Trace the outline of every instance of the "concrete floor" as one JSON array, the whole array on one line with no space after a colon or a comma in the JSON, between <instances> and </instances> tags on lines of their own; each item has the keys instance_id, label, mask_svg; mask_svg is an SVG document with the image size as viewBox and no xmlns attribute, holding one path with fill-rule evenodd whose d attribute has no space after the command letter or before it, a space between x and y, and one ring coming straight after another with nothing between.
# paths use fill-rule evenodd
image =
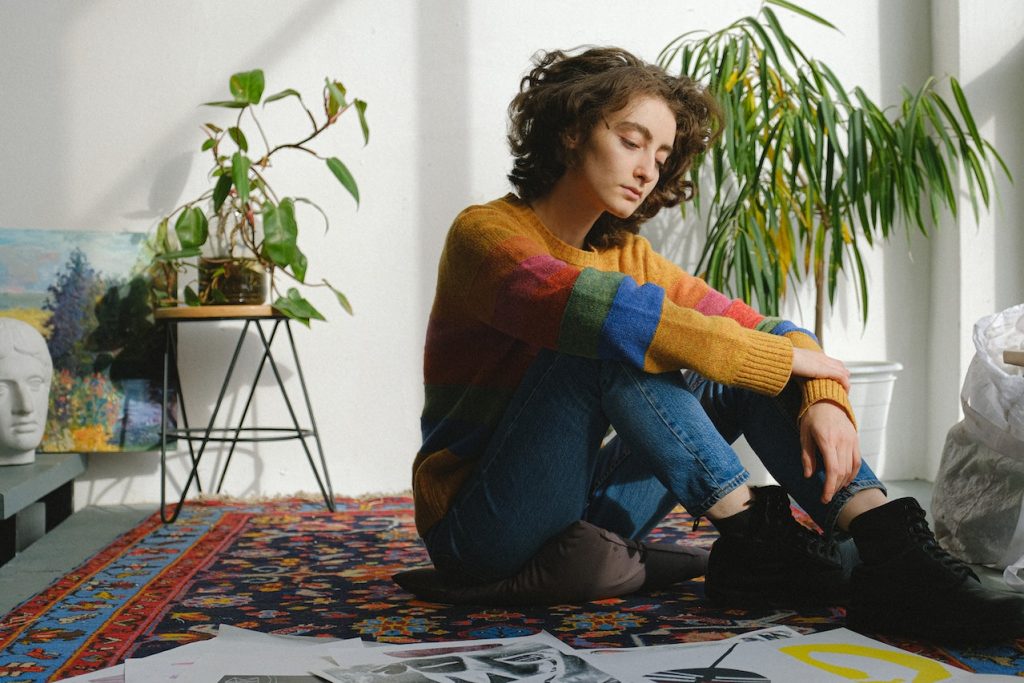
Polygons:
<instances>
[{"instance_id":1,"label":"concrete floor","mask_svg":"<svg viewBox=\"0 0 1024 683\"><path fill-rule=\"evenodd\" d=\"M129 530L155 511L156 505L124 505L120 506L87 507L74 514L55 529L27 547L12 560L0 568L0 615L5 614L90 557L125 532ZM931 484L920 480L888 482L890 497L915 496L926 510L930 510ZM985 583L994 587L1004 587L1000 573L982 569L979 573Z\"/></svg>"}]
</instances>

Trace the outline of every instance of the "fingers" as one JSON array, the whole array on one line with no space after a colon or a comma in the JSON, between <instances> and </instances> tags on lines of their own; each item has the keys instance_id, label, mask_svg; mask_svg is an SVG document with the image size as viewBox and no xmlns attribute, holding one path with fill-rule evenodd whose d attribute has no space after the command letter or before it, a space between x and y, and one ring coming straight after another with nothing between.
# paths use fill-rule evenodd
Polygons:
<instances>
[{"instance_id":1,"label":"fingers","mask_svg":"<svg viewBox=\"0 0 1024 683\"><path fill-rule=\"evenodd\" d=\"M847 393L850 391L850 380L851 374L849 369L840 361L836 361L839 365L839 375L837 379Z\"/></svg>"},{"instance_id":2,"label":"fingers","mask_svg":"<svg viewBox=\"0 0 1024 683\"><path fill-rule=\"evenodd\" d=\"M840 361L830 357L821 352L798 348L793 348L792 374L799 377L832 379L838 382L848 391L850 386L850 373L847 367Z\"/></svg>"},{"instance_id":3,"label":"fingers","mask_svg":"<svg viewBox=\"0 0 1024 683\"><path fill-rule=\"evenodd\" d=\"M801 430L801 459L804 478L810 478L814 472L816 460L816 447L814 442L806 430Z\"/></svg>"},{"instance_id":4,"label":"fingers","mask_svg":"<svg viewBox=\"0 0 1024 683\"><path fill-rule=\"evenodd\" d=\"M826 476L821 499L823 503L828 503L838 491L842 490L849 482L852 478L849 468L850 463L848 459L841 456L833 449L829 455L823 455Z\"/></svg>"},{"instance_id":5,"label":"fingers","mask_svg":"<svg viewBox=\"0 0 1024 683\"><path fill-rule=\"evenodd\" d=\"M826 378L832 379L840 383L847 392L849 392L850 386L850 370L840 361L831 357L825 356L825 365L827 368Z\"/></svg>"},{"instance_id":6,"label":"fingers","mask_svg":"<svg viewBox=\"0 0 1024 683\"><path fill-rule=\"evenodd\" d=\"M823 503L828 503L834 495L849 485L858 473L861 465L861 458L858 445L855 440L852 444L826 448L822 454L826 476L821 499Z\"/></svg>"},{"instance_id":7,"label":"fingers","mask_svg":"<svg viewBox=\"0 0 1024 683\"><path fill-rule=\"evenodd\" d=\"M851 483L858 472L861 464L861 458L856 431L846 415L838 406L825 402L812 405L802 419L800 426L801 463L804 476L809 478L817 468L816 461L820 456L824 478L821 501L827 504L840 491Z\"/></svg>"}]
</instances>

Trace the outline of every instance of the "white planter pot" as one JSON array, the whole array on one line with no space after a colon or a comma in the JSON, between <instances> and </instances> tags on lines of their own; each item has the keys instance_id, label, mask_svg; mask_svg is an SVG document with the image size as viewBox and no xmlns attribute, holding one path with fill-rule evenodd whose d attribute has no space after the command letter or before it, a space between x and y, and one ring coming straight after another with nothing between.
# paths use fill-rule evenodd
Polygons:
<instances>
[{"instance_id":1,"label":"white planter pot","mask_svg":"<svg viewBox=\"0 0 1024 683\"><path fill-rule=\"evenodd\" d=\"M904 368L900 363L887 361L855 361L845 363L851 372L850 401L857 419L860 439L861 456L877 474L882 475L885 462L885 432L896 376Z\"/></svg>"},{"instance_id":2,"label":"white planter pot","mask_svg":"<svg viewBox=\"0 0 1024 683\"><path fill-rule=\"evenodd\" d=\"M885 432L894 385L898 373L903 367L899 362L879 361L853 361L845 363L851 372L850 402L858 421L861 455L875 473L881 477L885 461ZM776 483L742 436L732 445L743 465L751 473L751 485L763 485Z\"/></svg>"}]
</instances>

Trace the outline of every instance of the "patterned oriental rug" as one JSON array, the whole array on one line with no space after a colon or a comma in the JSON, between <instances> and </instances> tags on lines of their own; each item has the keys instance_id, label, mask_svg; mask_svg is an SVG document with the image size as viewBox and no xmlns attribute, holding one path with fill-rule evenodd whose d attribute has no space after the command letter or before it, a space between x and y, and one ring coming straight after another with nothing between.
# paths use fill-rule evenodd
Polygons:
<instances>
[{"instance_id":1,"label":"patterned oriental rug","mask_svg":"<svg viewBox=\"0 0 1024 683\"><path fill-rule=\"evenodd\" d=\"M419 601L398 587L390 578L394 572L428 562L413 527L410 498L385 498L372 500L341 500L334 515L314 503L294 500L255 504L189 502L176 524L163 525L156 514L0 620L0 680L14 682L59 680L212 636L219 623L276 634L317 635L400 643L525 635L545 629L575 648L634 646L716 639L768 626L786 625L805 633L843 626L842 609L810 612L721 610L704 602L702 581L689 582L666 591L573 605L515 609L451 606ZM1020 674L1024 671L1024 640L986 649L947 649L920 642L887 640L891 644L978 672ZM653 534L658 541L687 541L709 546L716 536L707 524L692 532L692 520L681 511L672 514Z\"/></svg>"}]
</instances>

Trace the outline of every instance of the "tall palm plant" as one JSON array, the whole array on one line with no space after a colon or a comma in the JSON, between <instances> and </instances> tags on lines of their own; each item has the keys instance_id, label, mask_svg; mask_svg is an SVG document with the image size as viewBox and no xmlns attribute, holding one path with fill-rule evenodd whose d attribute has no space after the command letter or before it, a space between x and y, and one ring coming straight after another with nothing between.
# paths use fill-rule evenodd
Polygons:
<instances>
[{"instance_id":1,"label":"tall palm plant","mask_svg":"<svg viewBox=\"0 0 1024 683\"><path fill-rule=\"evenodd\" d=\"M754 304L766 314L776 315L788 285L812 274L816 290L815 331L821 340L827 301L834 302L841 271L854 282L864 322L868 315L868 292L861 248L889 238L896 228L926 234L942 210L958 213L956 168L963 167L975 217L980 203L989 206L995 162L1009 178L1010 172L992 145L981 136L958 81L949 78L952 103L937 91L938 80L930 78L916 91L903 90L902 102L888 110L881 108L860 87L846 88L827 64L809 57L786 32L771 6L782 7L836 31L832 23L786 0L766 0L757 15L745 17L714 33L690 32L676 37L659 55L659 65L707 84L724 108L725 122L721 137L692 168L691 180L712 192L709 200L696 199L694 208L707 219L708 236L698 267L711 285Z\"/></svg>"}]
</instances>

